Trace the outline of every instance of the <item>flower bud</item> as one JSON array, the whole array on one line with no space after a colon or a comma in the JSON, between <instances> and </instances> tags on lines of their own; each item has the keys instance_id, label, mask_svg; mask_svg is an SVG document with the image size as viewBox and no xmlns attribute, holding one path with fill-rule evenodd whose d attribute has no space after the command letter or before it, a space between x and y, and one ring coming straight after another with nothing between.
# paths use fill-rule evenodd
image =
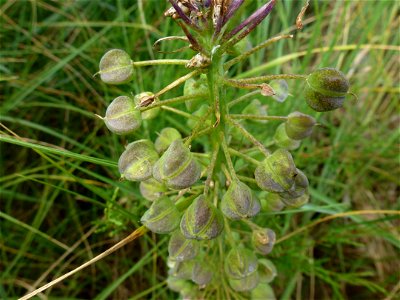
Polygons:
<instances>
[{"instance_id":1,"label":"flower bud","mask_svg":"<svg viewBox=\"0 0 400 300\"><path fill-rule=\"evenodd\" d=\"M172 234L169 242L168 249L169 257L174 260L178 261L182 261L189 260L193 258L198 254L200 247L199 242L195 240L191 239L186 239L184 235L183 235L179 229Z\"/></svg>"},{"instance_id":2,"label":"flower bud","mask_svg":"<svg viewBox=\"0 0 400 300\"><path fill-rule=\"evenodd\" d=\"M139 187L141 195L146 199L150 201L153 201L161 197L167 190L166 186L153 178L150 178L144 181L141 181Z\"/></svg>"},{"instance_id":3,"label":"flower bud","mask_svg":"<svg viewBox=\"0 0 400 300\"><path fill-rule=\"evenodd\" d=\"M266 116L268 115L266 106L261 103L258 99L254 99L243 109L242 113L245 114L253 115ZM268 122L267 120L253 120L251 119L247 121L252 121L252 122L264 124Z\"/></svg>"},{"instance_id":4,"label":"flower bud","mask_svg":"<svg viewBox=\"0 0 400 300\"><path fill-rule=\"evenodd\" d=\"M237 279L244 278L248 276L257 271L258 263L256 255L248 249L244 248L235 248L230 250L226 257L225 262L225 272L229 278Z\"/></svg>"},{"instance_id":5,"label":"flower bud","mask_svg":"<svg viewBox=\"0 0 400 300\"><path fill-rule=\"evenodd\" d=\"M205 104L204 104L200 106L200 108L195 111L192 115L200 118L204 116L208 111L209 110L209 106ZM193 129L197 124L198 120L192 119L188 119L187 122L187 124L190 129ZM205 126L210 127L211 125L211 121L212 120L208 119L201 125L205 127Z\"/></svg>"},{"instance_id":6,"label":"flower bud","mask_svg":"<svg viewBox=\"0 0 400 300\"><path fill-rule=\"evenodd\" d=\"M272 250L276 240L275 232L270 229L266 228L261 228L263 229L254 230L252 234L252 243L255 249L256 250L262 254L266 255L270 253Z\"/></svg>"},{"instance_id":7,"label":"flower bud","mask_svg":"<svg viewBox=\"0 0 400 300\"><path fill-rule=\"evenodd\" d=\"M191 205L187 208L181 220L180 226L182 234L188 239L207 240L215 238L222 232L224 224L223 221L223 217L220 211L207 199L202 195L195 199Z\"/></svg>"},{"instance_id":8,"label":"flower bud","mask_svg":"<svg viewBox=\"0 0 400 300\"><path fill-rule=\"evenodd\" d=\"M163 234L164 233L169 233L173 231L178 227L180 218L180 214L178 210L174 204L170 199L166 197L162 197L162 198L155 200L150 207L144 214L141 219L141 222L150 230L155 233Z\"/></svg>"},{"instance_id":9,"label":"flower bud","mask_svg":"<svg viewBox=\"0 0 400 300\"><path fill-rule=\"evenodd\" d=\"M342 107L345 96L349 89L349 83L344 74L341 72L333 68L322 68L311 73L307 78L307 84L304 92L307 104L316 111L322 112L336 109Z\"/></svg>"},{"instance_id":10,"label":"flower bud","mask_svg":"<svg viewBox=\"0 0 400 300\"><path fill-rule=\"evenodd\" d=\"M273 139L276 145L280 148L286 149L289 150L293 150L297 149L300 145L301 141L293 139L288 136L286 132L285 126L284 122L277 127Z\"/></svg>"},{"instance_id":11,"label":"flower bud","mask_svg":"<svg viewBox=\"0 0 400 300\"><path fill-rule=\"evenodd\" d=\"M290 205L290 200L294 198L297 198L301 196L307 192L307 187L308 189L309 183L308 179L306 176L301 170L297 169L297 176L295 177L295 181L293 186L288 190L279 194L282 200L285 204Z\"/></svg>"},{"instance_id":12,"label":"flower bud","mask_svg":"<svg viewBox=\"0 0 400 300\"><path fill-rule=\"evenodd\" d=\"M157 138L155 142L155 145L156 151L160 154L166 151L173 141L183 138L182 137L179 131L174 128L170 127L167 127L162 129Z\"/></svg>"},{"instance_id":13,"label":"flower bud","mask_svg":"<svg viewBox=\"0 0 400 300\"><path fill-rule=\"evenodd\" d=\"M265 283L269 283L273 281L273 280L277 275L277 271L275 265L270 260L262 258L264 259L258 259L259 266L258 270L260 277L260 282Z\"/></svg>"},{"instance_id":14,"label":"flower bud","mask_svg":"<svg viewBox=\"0 0 400 300\"><path fill-rule=\"evenodd\" d=\"M159 98L158 97L154 97L154 93L150 92L143 92L134 96L134 102L137 108L142 106L141 104L145 103L148 99L152 99L152 103L158 102ZM143 120L147 120L155 118L159 113L161 108L157 107L141 112L141 116Z\"/></svg>"},{"instance_id":15,"label":"flower bud","mask_svg":"<svg viewBox=\"0 0 400 300\"><path fill-rule=\"evenodd\" d=\"M201 168L187 147L183 144L181 140L174 140L159 160L155 163L153 170L153 177L160 182L164 182L169 188L176 189L183 189L191 186L201 177Z\"/></svg>"},{"instance_id":16,"label":"flower bud","mask_svg":"<svg viewBox=\"0 0 400 300\"><path fill-rule=\"evenodd\" d=\"M192 278L191 276L192 281L201 286L207 285L212 279L213 275L213 270L210 264L205 260L203 261L196 261L193 268L192 273Z\"/></svg>"},{"instance_id":17,"label":"flower bud","mask_svg":"<svg viewBox=\"0 0 400 300\"><path fill-rule=\"evenodd\" d=\"M205 76L202 76L198 79L190 78L185 82L184 89L184 96L188 96L202 93L206 94L208 93L208 89L207 80ZM191 112L196 110L200 108L201 104L205 102L207 96L206 96L202 99L189 100L185 102L187 109Z\"/></svg>"},{"instance_id":18,"label":"flower bud","mask_svg":"<svg viewBox=\"0 0 400 300\"><path fill-rule=\"evenodd\" d=\"M251 292L251 300L258 300L262 299L269 300L276 300L276 297L272 288L269 284L260 282Z\"/></svg>"},{"instance_id":19,"label":"flower bud","mask_svg":"<svg viewBox=\"0 0 400 300\"><path fill-rule=\"evenodd\" d=\"M122 177L130 181L140 181L145 180L150 178L152 174L152 170L153 166L158 159L158 155L154 148L153 144L148 140L143 139L131 143L127 146L125 150L120 157L118 163L118 167Z\"/></svg>"},{"instance_id":20,"label":"flower bud","mask_svg":"<svg viewBox=\"0 0 400 300\"><path fill-rule=\"evenodd\" d=\"M120 135L130 134L140 127L142 121L140 111L136 109L133 101L130 97L124 96L120 96L115 98L107 108L105 117L103 119L108 129L114 133Z\"/></svg>"},{"instance_id":21,"label":"flower bud","mask_svg":"<svg viewBox=\"0 0 400 300\"><path fill-rule=\"evenodd\" d=\"M280 196L276 193L266 192L263 191L259 197L260 199L261 205L261 209L266 212L272 212L281 211L285 206L285 205L282 201Z\"/></svg>"},{"instance_id":22,"label":"flower bud","mask_svg":"<svg viewBox=\"0 0 400 300\"><path fill-rule=\"evenodd\" d=\"M112 49L104 54L100 61L99 67L99 71L100 77L102 81L108 84L121 84L129 82L133 76L133 66L132 61L129 55L124 50L118 49Z\"/></svg>"},{"instance_id":23,"label":"flower bud","mask_svg":"<svg viewBox=\"0 0 400 300\"><path fill-rule=\"evenodd\" d=\"M247 185L242 182L238 180L234 180L231 184L226 192L223 197L221 203L221 209L224 215L229 218L233 220L238 220L255 216L260 210L260 203L257 198L253 195L252 191Z\"/></svg>"},{"instance_id":24,"label":"flower bud","mask_svg":"<svg viewBox=\"0 0 400 300\"><path fill-rule=\"evenodd\" d=\"M258 185L261 189L271 192L283 192L289 189L293 186L295 178L297 174L297 170L293 161L291 154L286 150L282 149L279 149L269 156L256 168L255 173L255 178Z\"/></svg>"},{"instance_id":25,"label":"flower bud","mask_svg":"<svg viewBox=\"0 0 400 300\"><path fill-rule=\"evenodd\" d=\"M229 283L232 289L238 292L252 291L258 284L259 282L259 276L258 271L254 272L250 275L246 277L238 279L229 278Z\"/></svg>"},{"instance_id":26,"label":"flower bud","mask_svg":"<svg viewBox=\"0 0 400 300\"><path fill-rule=\"evenodd\" d=\"M308 115L304 114L300 112L293 112L288 115L288 119L285 123L285 129L287 134L289 138L296 140L300 140L305 138L311 135L313 128L316 124L316 120L312 117Z\"/></svg>"}]
</instances>

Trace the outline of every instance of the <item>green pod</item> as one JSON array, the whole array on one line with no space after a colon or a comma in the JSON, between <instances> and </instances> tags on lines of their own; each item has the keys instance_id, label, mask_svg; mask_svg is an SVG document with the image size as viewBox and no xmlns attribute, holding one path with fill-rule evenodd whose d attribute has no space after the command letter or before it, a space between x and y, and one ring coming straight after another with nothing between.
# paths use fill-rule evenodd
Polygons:
<instances>
[{"instance_id":1,"label":"green pod","mask_svg":"<svg viewBox=\"0 0 400 300\"><path fill-rule=\"evenodd\" d=\"M238 180L234 180L231 184L226 192L223 197L221 203L221 209L224 215L229 218L233 220L238 220L255 216L260 210L260 204L259 200L255 197L251 189L247 185L242 182Z\"/></svg>"},{"instance_id":2,"label":"green pod","mask_svg":"<svg viewBox=\"0 0 400 300\"><path fill-rule=\"evenodd\" d=\"M131 143L127 146L125 150L122 154L119 159L118 164L119 171L122 177L130 181L140 181L148 179L152 176L152 172L153 166L159 158L157 153L154 148L152 142L148 140L143 139Z\"/></svg>"},{"instance_id":3,"label":"green pod","mask_svg":"<svg viewBox=\"0 0 400 300\"><path fill-rule=\"evenodd\" d=\"M178 293L189 289L189 290L193 288L193 284L186 280L178 278L174 276L168 276L167 281L167 287L173 291L178 292Z\"/></svg>"},{"instance_id":4,"label":"green pod","mask_svg":"<svg viewBox=\"0 0 400 300\"><path fill-rule=\"evenodd\" d=\"M174 140L159 160L155 163L153 170L153 177L157 180L166 184L168 188L177 189L183 189L191 186L201 177L201 167L190 152L187 146L184 145L181 140Z\"/></svg>"},{"instance_id":5,"label":"green pod","mask_svg":"<svg viewBox=\"0 0 400 300\"><path fill-rule=\"evenodd\" d=\"M300 146L301 142L300 140L296 140L289 137L286 132L285 126L284 122L277 127L273 139L277 147L289 150L294 150L298 148Z\"/></svg>"},{"instance_id":6,"label":"green pod","mask_svg":"<svg viewBox=\"0 0 400 300\"><path fill-rule=\"evenodd\" d=\"M314 127L317 121L311 116L304 114L300 112L293 112L288 115L288 119L285 123L285 129L288 137L295 140L300 140L305 138L311 135Z\"/></svg>"},{"instance_id":7,"label":"green pod","mask_svg":"<svg viewBox=\"0 0 400 300\"><path fill-rule=\"evenodd\" d=\"M203 195L199 195L193 202L186 210L181 220L180 226L182 234L188 239L207 240L213 239L220 235L223 229L224 224L223 219L222 213L207 199Z\"/></svg>"},{"instance_id":8,"label":"green pod","mask_svg":"<svg viewBox=\"0 0 400 300\"><path fill-rule=\"evenodd\" d=\"M99 65L99 71L100 77L102 81L108 84L115 84L113 85L128 83L133 77L133 66L132 61L128 53L123 50L119 49L112 49L105 53L101 59Z\"/></svg>"},{"instance_id":9,"label":"green pod","mask_svg":"<svg viewBox=\"0 0 400 300\"><path fill-rule=\"evenodd\" d=\"M260 282L251 292L251 295L250 300L276 300L276 297L272 288L269 284Z\"/></svg>"},{"instance_id":10,"label":"green pod","mask_svg":"<svg viewBox=\"0 0 400 300\"><path fill-rule=\"evenodd\" d=\"M244 278L256 272L258 267L258 263L257 258L253 251L245 248L232 248L228 253L225 260L225 273L229 278L238 279Z\"/></svg>"},{"instance_id":11,"label":"green pod","mask_svg":"<svg viewBox=\"0 0 400 300\"><path fill-rule=\"evenodd\" d=\"M259 266L258 270L260 277L260 282L264 283L268 283L272 282L277 275L277 270L274 264L270 260L262 258L258 260Z\"/></svg>"},{"instance_id":12,"label":"green pod","mask_svg":"<svg viewBox=\"0 0 400 300\"><path fill-rule=\"evenodd\" d=\"M349 83L342 72L333 68L322 68L311 73L306 80L307 84L304 92L307 104L316 111L323 112L333 110L342 107L346 95L349 89Z\"/></svg>"},{"instance_id":13,"label":"green pod","mask_svg":"<svg viewBox=\"0 0 400 300\"><path fill-rule=\"evenodd\" d=\"M287 204L287 208L290 209L295 209L300 207L308 203L309 201L310 196L308 191L307 190L304 194L299 197L290 199L286 199L285 201Z\"/></svg>"},{"instance_id":14,"label":"green pod","mask_svg":"<svg viewBox=\"0 0 400 300\"><path fill-rule=\"evenodd\" d=\"M179 131L174 128L168 127L162 129L157 138L155 142L155 148L158 153L161 154L166 151L173 141L177 140L182 138L182 137Z\"/></svg>"},{"instance_id":15,"label":"green pod","mask_svg":"<svg viewBox=\"0 0 400 300\"><path fill-rule=\"evenodd\" d=\"M137 108L136 110L134 102L130 97L124 96L119 96L113 100L107 108L105 117L103 119L108 129L112 132L119 135L124 135L132 133L140 127L142 121L140 112Z\"/></svg>"},{"instance_id":16,"label":"green pod","mask_svg":"<svg viewBox=\"0 0 400 300\"><path fill-rule=\"evenodd\" d=\"M268 212L272 212L281 211L285 206L285 205L282 201L280 196L276 193L272 193L263 191L260 196L261 207L262 211Z\"/></svg>"},{"instance_id":17,"label":"green pod","mask_svg":"<svg viewBox=\"0 0 400 300\"><path fill-rule=\"evenodd\" d=\"M171 236L168 246L168 250L169 256L172 260L180 261L184 261L189 260L195 257L198 253L200 249L200 245L198 241L191 239L186 239L184 235L182 234L180 230L176 230Z\"/></svg>"},{"instance_id":18,"label":"green pod","mask_svg":"<svg viewBox=\"0 0 400 300\"><path fill-rule=\"evenodd\" d=\"M143 92L134 96L134 102L137 108L138 107L139 107L145 102L149 99L152 99L152 103L155 103L159 101L159 97L154 97L154 93L150 92ZM141 112L141 116L143 120L147 120L155 118L159 113L161 108L157 107Z\"/></svg>"},{"instance_id":19,"label":"green pod","mask_svg":"<svg viewBox=\"0 0 400 300\"><path fill-rule=\"evenodd\" d=\"M141 195L146 199L150 201L153 201L161 197L167 190L166 186L153 178L150 178L144 181L141 181L139 187Z\"/></svg>"},{"instance_id":20,"label":"green pod","mask_svg":"<svg viewBox=\"0 0 400 300\"><path fill-rule=\"evenodd\" d=\"M166 197L162 197L154 201L148 210L144 214L141 219L141 222L150 230L155 233L163 234L172 232L178 227L180 218L180 213L174 204L170 199Z\"/></svg>"},{"instance_id":21,"label":"green pod","mask_svg":"<svg viewBox=\"0 0 400 300\"><path fill-rule=\"evenodd\" d=\"M255 178L258 185L261 189L271 192L283 192L289 190L293 186L295 178L297 174L297 170L290 152L284 149L279 149L269 156L256 168L255 173Z\"/></svg>"},{"instance_id":22,"label":"green pod","mask_svg":"<svg viewBox=\"0 0 400 300\"><path fill-rule=\"evenodd\" d=\"M192 115L200 118L204 116L208 111L209 110L209 106L205 104L204 104L200 106ZM187 120L187 124L190 129L192 129L197 125L198 121L199 120L191 119L191 118ZM211 121L209 118L201 125L204 127L210 127L211 125Z\"/></svg>"},{"instance_id":23,"label":"green pod","mask_svg":"<svg viewBox=\"0 0 400 300\"><path fill-rule=\"evenodd\" d=\"M208 88L207 79L205 75L200 77L199 79L189 78L185 83L184 87L184 91L183 95L188 96L198 94L208 94ZM185 104L187 108L190 112L192 112L199 109L202 104L202 103L206 102L207 96L205 96L204 99L200 99L190 100L186 101Z\"/></svg>"},{"instance_id":24,"label":"green pod","mask_svg":"<svg viewBox=\"0 0 400 300\"><path fill-rule=\"evenodd\" d=\"M192 274L194 265L195 262L192 260L187 260L189 261L177 262L174 267L174 268L170 270L171 275L172 275L177 278L182 279L189 280L192 278Z\"/></svg>"},{"instance_id":25,"label":"green pod","mask_svg":"<svg viewBox=\"0 0 400 300\"><path fill-rule=\"evenodd\" d=\"M204 286L211 282L211 281L213 277L213 269L209 263L205 260L201 261L197 260L194 265L192 272L192 278L191 276L192 281L199 285L200 286Z\"/></svg>"},{"instance_id":26,"label":"green pod","mask_svg":"<svg viewBox=\"0 0 400 300\"><path fill-rule=\"evenodd\" d=\"M253 290L258 285L259 281L259 275L257 271L250 274L250 275L243 278L237 279L229 278L229 283L232 289L238 292L244 292Z\"/></svg>"},{"instance_id":27,"label":"green pod","mask_svg":"<svg viewBox=\"0 0 400 300\"><path fill-rule=\"evenodd\" d=\"M253 246L256 250L262 254L266 255L270 253L272 250L276 240L276 237L275 232L270 229L266 228L262 228L260 229L254 230L252 234L252 242Z\"/></svg>"},{"instance_id":28,"label":"green pod","mask_svg":"<svg viewBox=\"0 0 400 300\"><path fill-rule=\"evenodd\" d=\"M258 99L254 99L243 109L242 114L256 115L261 116L267 116L267 107L261 103ZM259 123L264 124L268 122L267 120L259 120L255 119L255 120L250 119L249 122Z\"/></svg>"},{"instance_id":29,"label":"green pod","mask_svg":"<svg viewBox=\"0 0 400 300\"><path fill-rule=\"evenodd\" d=\"M297 198L301 196L306 193L308 188L309 184L308 178L306 176L301 170L297 169L297 176L295 177L295 181L293 187L288 190L279 194L282 200L286 205L290 205L291 198L292 199Z\"/></svg>"}]
</instances>

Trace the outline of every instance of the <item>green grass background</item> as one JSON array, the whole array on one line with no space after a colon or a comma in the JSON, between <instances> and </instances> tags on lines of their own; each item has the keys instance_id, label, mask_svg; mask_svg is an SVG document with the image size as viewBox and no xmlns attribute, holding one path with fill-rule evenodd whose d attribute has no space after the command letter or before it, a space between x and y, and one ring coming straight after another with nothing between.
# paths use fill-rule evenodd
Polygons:
<instances>
[{"instance_id":1,"label":"green grass background","mask_svg":"<svg viewBox=\"0 0 400 300\"><path fill-rule=\"evenodd\" d=\"M165 112L130 139L111 134L94 114L104 115L107 105L118 95L158 90L187 71L182 67L168 66L137 68L135 80L130 85L108 86L92 75L98 71L98 62L105 51L112 48L125 49L136 61L154 58L190 58L195 53L160 54L153 51L151 45L160 37L182 34L172 20L162 17L167 5L165 1L9 1L0 1L0 150L1 177L0 182L0 299L16 298L73 269L116 243L140 225L138 221L149 203L140 197L137 184L118 181L116 162L126 143L142 136L153 138L166 125L175 126L185 133L182 118ZM327 216L357 210L371 210L371 214L337 218L293 235L276 246L270 257L280 272L272 284L278 299L396 299L399 295L399 218L393 215L373 213L377 210L398 211L399 155L399 2L385 1L313 1L304 19L305 27L291 40L282 41L255 55L230 75L242 77L284 73L306 74L319 67L336 67L343 71L351 81L351 91L359 95L357 101L349 97L342 109L322 114L312 112L304 102L301 83L290 82L291 97L283 104L264 99L271 115L284 115L296 110L314 115L322 125L294 154L296 164L308 175L311 186L311 203L301 209L259 216L258 223L273 223L280 238ZM165 286L167 237L150 233L131 243L110 256L43 292L39 298L64 299L173 299L178 297ZM269 37L292 31L303 1L279 1L271 16L251 34L248 43L254 46ZM247 14L265 1L248 1ZM168 93L168 98L182 94L182 87ZM177 46L172 43L164 46L164 50L172 50ZM239 92L234 89L228 96L235 98ZM275 128L272 124L266 131L271 134Z\"/></svg>"}]
</instances>

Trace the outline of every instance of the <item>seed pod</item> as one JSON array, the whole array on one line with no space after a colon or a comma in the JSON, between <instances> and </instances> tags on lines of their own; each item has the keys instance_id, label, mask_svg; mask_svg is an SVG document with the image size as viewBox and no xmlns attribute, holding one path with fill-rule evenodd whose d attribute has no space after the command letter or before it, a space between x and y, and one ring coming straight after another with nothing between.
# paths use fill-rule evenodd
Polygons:
<instances>
[{"instance_id":1,"label":"seed pod","mask_svg":"<svg viewBox=\"0 0 400 300\"><path fill-rule=\"evenodd\" d=\"M118 49L112 49L104 54L100 61L99 67L99 71L100 77L102 81L108 84L121 84L129 82L133 76L133 66L132 61L129 55L124 50Z\"/></svg>"},{"instance_id":2,"label":"seed pod","mask_svg":"<svg viewBox=\"0 0 400 300\"><path fill-rule=\"evenodd\" d=\"M221 209L224 215L229 218L233 220L238 220L255 216L260 210L260 203L257 198L253 195L252 191L247 185L242 182L238 180L234 180L231 184L226 192L223 197L221 203Z\"/></svg>"},{"instance_id":3,"label":"seed pod","mask_svg":"<svg viewBox=\"0 0 400 300\"><path fill-rule=\"evenodd\" d=\"M293 112L288 115L288 119L285 123L285 129L288 137L295 140L300 140L310 136L317 121L312 117L308 115L304 114L300 112Z\"/></svg>"},{"instance_id":4,"label":"seed pod","mask_svg":"<svg viewBox=\"0 0 400 300\"><path fill-rule=\"evenodd\" d=\"M180 214L178 210L174 204L170 199L166 197L162 197L162 198L155 200L150 207L144 214L141 219L141 222L150 230L155 233L163 234L164 233L169 233L173 231L178 227L180 218Z\"/></svg>"},{"instance_id":5,"label":"seed pod","mask_svg":"<svg viewBox=\"0 0 400 300\"><path fill-rule=\"evenodd\" d=\"M259 197L260 199L261 205L261 209L266 212L272 212L281 211L285 206L280 197L279 194L266 192L263 191Z\"/></svg>"},{"instance_id":6,"label":"seed pod","mask_svg":"<svg viewBox=\"0 0 400 300\"><path fill-rule=\"evenodd\" d=\"M297 169L297 176L295 177L295 181L293 186L288 190L279 194L283 202L288 205L290 204L290 200L294 198L297 198L301 196L307 192L307 187L308 189L309 183L308 179L306 176L301 170Z\"/></svg>"},{"instance_id":7,"label":"seed pod","mask_svg":"<svg viewBox=\"0 0 400 300\"><path fill-rule=\"evenodd\" d=\"M137 108L138 107L144 106L142 104L152 98L151 103L155 103L159 101L159 97L155 97L154 93L150 92L143 92L134 96L134 102ZM141 112L141 116L143 120L147 120L155 118L159 113L161 108L157 107Z\"/></svg>"},{"instance_id":8,"label":"seed pod","mask_svg":"<svg viewBox=\"0 0 400 300\"><path fill-rule=\"evenodd\" d=\"M192 281L201 286L207 285L212 279L213 275L213 270L210 264L206 261L196 261L193 268L192 273L192 278L191 276Z\"/></svg>"},{"instance_id":9,"label":"seed pod","mask_svg":"<svg viewBox=\"0 0 400 300\"><path fill-rule=\"evenodd\" d=\"M251 300L258 300L262 299L269 300L276 300L276 297L272 288L269 284L260 282L251 292Z\"/></svg>"},{"instance_id":10,"label":"seed pod","mask_svg":"<svg viewBox=\"0 0 400 300\"><path fill-rule=\"evenodd\" d=\"M260 277L260 282L265 283L269 283L273 281L277 274L277 271L275 265L270 260L262 258L264 259L258 259L259 266L258 270Z\"/></svg>"},{"instance_id":11,"label":"seed pod","mask_svg":"<svg viewBox=\"0 0 400 300\"><path fill-rule=\"evenodd\" d=\"M166 186L153 178L151 178L144 181L141 181L139 186L140 192L144 198L150 201L153 201L161 197L167 190Z\"/></svg>"},{"instance_id":12,"label":"seed pod","mask_svg":"<svg viewBox=\"0 0 400 300\"><path fill-rule=\"evenodd\" d=\"M285 126L284 122L277 127L273 139L276 145L280 148L286 149L289 150L293 150L297 149L300 145L301 141L293 139L288 136L286 132Z\"/></svg>"},{"instance_id":13,"label":"seed pod","mask_svg":"<svg viewBox=\"0 0 400 300\"><path fill-rule=\"evenodd\" d=\"M263 229L254 230L252 234L252 243L255 249L256 250L262 254L266 255L270 253L272 250L276 240L275 232L270 229L266 228L261 228Z\"/></svg>"},{"instance_id":14,"label":"seed pod","mask_svg":"<svg viewBox=\"0 0 400 300\"><path fill-rule=\"evenodd\" d=\"M181 220L180 226L182 234L188 239L207 240L215 238L222 232L224 224L223 221L223 217L220 211L207 199L202 195L195 199L191 205L187 208Z\"/></svg>"},{"instance_id":15,"label":"seed pod","mask_svg":"<svg viewBox=\"0 0 400 300\"><path fill-rule=\"evenodd\" d=\"M310 195L309 194L307 190L302 196L295 198L290 199L286 199L285 201L287 204L287 208L290 209L295 209L300 207L308 203Z\"/></svg>"},{"instance_id":16,"label":"seed pod","mask_svg":"<svg viewBox=\"0 0 400 300\"><path fill-rule=\"evenodd\" d=\"M188 96L202 93L206 94L208 93L208 89L207 80L205 76L202 76L198 79L190 78L185 82L184 89L184 96ZM187 109L191 112L192 112L199 109L202 104L203 103L207 101L205 101L207 97L206 95L203 99L189 100L185 102Z\"/></svg>"},{"instance_id":17,"label":"seed pod","mask_svg":"<svg viewBox=\"0 0 400 300\"><path fill-rule=\"evenodd\" d=\"M281 79L277 80L271 80L273 81L269 82L269 86L272 88L275 93L276 94L271 97L278 102L282 102L281 103L285 101L289 94L289 88L287 83L284 79Z\"/></svg>"},{"instance_id":18,"label":"seed pod","mask_svg":"<svg viewBox=\"0 0 400 300\"><path fill-rule=\"evenodd\" d=\"M193 258L198 254L200 247L199 242L195 240L191 239L186 239L184 235L183 235L179 229L172 234L169 242L168 249L169 257L174 260L179 261L184 261L189 260Z\"/></svg>"},{"instance_id":19,"label":"seed pod","mask_svg":"<svg viewBox=\"0 0 400 300\"><path fill-rule=\"evenodd\" d=\"M194 265L194 261L192 260L187 260L189 261L177 262L175 266L171 271L171 275L175 276L176 278L189 280L191 279Z\"/></svg>"},{"instance_id":20,"label":"seed pod","mask_svg":"<svg viewBox=\"0 0 400 300\"><path fill-rule=\"evenodd\" d=\"M130 181L140 181L145 180L150 178L152 174L152 170L153 166L158 159L158 155L154 148L152 142L148 140L143 139L131 143L127 146L125 150L120 157L118 163L118 167L122 177Z\"/></svg>"},{"instance_id":21,"label":"seed pod","mask_svg":"<svg viewBox=\"0 0 400 300\"><path fill-rule=\"evenodd\" d=\"M209 110L209 106L205 104L204 104L200 106L200 108L195 111L192 115L200 118L204 116L208 111ZM187 122L188 127L191 129L192 129L197 125L198 121L199 120L192 119L188 119ZM210 127L211 125L211 121L209 118L201 125L205 127Z\"/></svg>"},{"instance_id":22,"label":"seed pod","mask_svg":"<svg viewBox=\"0 0 400 300\"><path fill-rule=\"evenodd\" d=\"M168 288L176 292L182 292L182 291L187 289L191 289L193 285L190 282L183 279L180 279L176 277L172 276L168 276L167 281Z\"/></svg>"},{"instance_id":23,"label":"seed pod","mask_svg":"<svg viewBox=\"0 0 400 300\"><path fill-rule=\"evenodd\" d=\"M253 99L243 110L242 113L245 114L256 115L263 116L267 116L267 109L265 105L261 105L263 104L257 99ZM253 120L251 119L247 121L251 121L252 122L264 124L268 122L267 120Z\"/></svg>"},{"instance_id":24,"label":"seed pod","mask_svg":"<svg viewBox=\"0 0 400 300\"><path fill-rule=\"evenodd\" d=\"M316 111L323 112L333 110L342 107L345 96L349 89L349 83L344 74L341 72L333 68L322 68L311 73L307 78L307 84L304 92L307 104Z\"/></svg>"},{"instance_id":25,"label":"seed pod","mask_svg":"<svg viewBox=\"0 0 400 300\"><path fill-rule=\"evenodd\" d=\"M176 189L183 189L191 186L201 177L201 169L199 164L193 157L188 148L183 144L181 140L174 140L159 160L155 163L153 170L153 177L157 180L166 184L169 188Z\"/></svg>"},{"instance_id":26,"label":"seed pod","mask_svg":"<svg viewBox=\"0 0 400 300\"><path fill-rule=\"evenodd\" d=\"M257 271L246 277L238 279L229 278L229 283L232 289L238 292L252 291L258 284L259 282L259 275Z\"/></svg>"},{"instance_id":27,"label":"seed pod","mask_svg":"<svg viewBox=\"0 0 400 300\"><path fill-rule=\"evenodd\" d=\"M120 96L115 98L107 108L105 117L103 119L108 129L114 133L120 135L130 134L140 127L142 121L140 111L136 109L133 101L130 97L124 96Z\"/></svg>"},{"instance_id":28,"label":"seed pod","mask_svg":"<svg viewBox=\"0 0 400 300\"><path fill-rule=\"evenodd\" d=\"M287 150L283 149L277 149L273 154L269 156L256 168L255 173L255 178L258 185L261 189L271 192L283 192L289 190L293 186L295 178L297 174L297 170L294 163L291 154Z\"/></svg>"},{"instance_id":29,"label":"seed pod","mask_svg":"<svg viewBox=\"0 0 400 300\"><path fill-rule=\"evenodd\" d=\"M156 150L159 154L163 153L171 144L174 141L182 138L181 133L180 135L179 131L174 128L168 127L162 129L157 138L155 142L155 146Z\"/></svg>"},{"instance_id":30,"label":"seed pod","mask_svg":"<svg viewBox=\"0 0 400 300\"><path fill-rule=\"evenodd\" d=\"M244 278L248 276L257 271L258 263L256 255L248 249L244 248L235 248L230 250L225 260L225 272L229 278L238 279Z\"/></svg>"}]
</instances>

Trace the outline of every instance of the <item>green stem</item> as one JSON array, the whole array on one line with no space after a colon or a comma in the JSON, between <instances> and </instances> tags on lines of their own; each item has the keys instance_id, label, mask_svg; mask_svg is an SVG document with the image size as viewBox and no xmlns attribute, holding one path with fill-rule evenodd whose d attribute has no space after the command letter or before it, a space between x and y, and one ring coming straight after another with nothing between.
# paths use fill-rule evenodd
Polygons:
<instances>
[{"instance_id":1,"label":"green stem","mask_svg":"<svg viewBox=\"0 0 400 300\"><path fill-rule=\"evenodd\" d=\"M250 92L232 101L228 103L228 108L230 108L235 105L253 96L260 94L260 90L257 90Z\"/></svg>"},{"instance_id":2,"label":"green stem","mask_svg":"<svg viewBox=\"0 0 400 300\"><path fill-rule=\"evenodd\" d=\"M200 93L199 94L195 94L177 97L161 101L155 102L154 102L150 105L145 107L141 107L140 110L141 112L145 111L165 105L178 104L184 102L185 102L188 100L200 99L207 96L209 94Z\"/></svg>"},{"instance_id":3,"label":"green stem","mask_svg":"<svg viewBox=\"0 0 400 300\"><path fill-rule=\"evenodd\" d=\"M167 106L161 106L161 109L169 111L182 116L189 119L198 120L199 118L183 111Z\"/></svg>"},{"instance_id":4,"label":"green stem","mask_svg":"<svg viewBox=\"0 0 400 300\"><path fill-rule=\"evenodd\" d=\"M190 78L195 76L200 73L200 70L195 70L177 79L165 87L154 95L154 97L157 97L163 94L179 85L183 83Z\"/></svg>"},{"instance_id":5,"label":"green stem","mask_svg":"<svg viewBox=\"0 0 400 300\"><path fill-rule=\"evenodd\" d=\"M263 82L279 79L301 79L305 80L308 76L307 75L295 74L279 74L275 75L268 75L255 77L240 79L235 79L234 81L239 82L243 84L247 84ZM229 80L232 81L233 81L233 80Z\"/></svg>"},{"instance_id":6,"label":"green stem","mask_svg":"<svg viewBox=\"0 0 400 300\"><path fill-rule=\"evenodd\" d=\"M223 132L220 133L221 140L221 144L225 157L227 164L231 177L233 177L235 180L237 177L237 175L232 162L231 158L229 154L228 146Z\"/></svg>"},{"instance_id":7,"label":"green stem","mask_svg":"<svg viewBox=\"0 0 400 300\"><path fill-rule=\"evenodd\" d=\"M229 153L236 156L240 157L249 162L257 166L259 165L259 161L247 155L236 150L232 148L228 148Z\"/></svg>"},{"instance_id":8,"label":"green stem","mask_svg":"<svg viewBox=\"0 0 400 300\"><path fill-rule=\"evenodd\" d=\"M258 120L273 120L282 121L286 121L288 118L284 116L264 116L260 115L242 114L230 114L230 117L233 119L239 119Z\"/></svg>"},{"instance_id":9,"label":"green stem","mask_svg":"<svg viewBox=\"0 0 400 300\"><path fill-rule=\"evenodd\" d=\"M209 190L210 186L210 185L213 175L219 151L219 146L218 144L213 146L217 147L213 149L211 160L210 164L207 170L207 178L205 182L205 186L204 193L206 196Z\"/></svg>"},{"instance_id":10,"label":"green stem","mask_svg":"<svg viewBox=\"0 0 400 300\"><path fill-rule=\"evenodd\" d=\"M153 66L158 65L186 65L189 61L190 60L174 59L161 59L157 60L151 60L135 62L132 61L132 65L135 67Z\"/></svg>"}]
</instances>

